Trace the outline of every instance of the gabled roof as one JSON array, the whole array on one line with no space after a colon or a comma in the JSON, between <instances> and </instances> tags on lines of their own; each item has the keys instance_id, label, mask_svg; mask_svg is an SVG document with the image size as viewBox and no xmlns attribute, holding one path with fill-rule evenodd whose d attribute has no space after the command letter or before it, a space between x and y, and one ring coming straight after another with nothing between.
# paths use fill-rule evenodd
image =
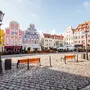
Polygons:
<instances>
[{"instance_id":1,"label":"gabled roof","mask_svg":"<svg viewBox=\"0 0 90 90\"><path fill-rule=\"evenodd\" d=\"M64 36L62 35L50 34L44 33L44 35L43 33L44 37L48 37L57 38L64 38Z\"/></svg>"}]
</instances>

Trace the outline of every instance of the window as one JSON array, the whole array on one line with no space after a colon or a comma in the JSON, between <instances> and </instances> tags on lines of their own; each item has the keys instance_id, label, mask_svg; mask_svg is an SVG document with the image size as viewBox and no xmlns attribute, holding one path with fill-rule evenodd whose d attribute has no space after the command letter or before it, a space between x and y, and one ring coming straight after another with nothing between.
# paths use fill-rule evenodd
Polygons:
<instances>
[{"instance_id":1,"label":"window","mask_svg":"<svg viewBox=\"0 0 90 90\"><path fill-rule=\"evenodd\" d=\"M87 41L90 42L90 40Z\"/></svg>"},{"instance_id":2,"label":"window","mask_svg":"<svg viewBox=\"0 0 90 90\"><path fill-rule=\"evenodd\" d=\"M80 37L83 38L84 38L84 36Z\"/></svg>"},{"instance_id":3,"label":"window","mask_svg":"<svg viewBox=\"0 0 90 90\"><path fill-rule=\"evenodd\" d=\"M26 34L25 37L26 39Z\"/></svg>"},{"instance_id":4,"label":"window","mask_svg":"<svg viewBox=\"0 0 90 90\"><path fill-rule=\"evenodd\" d=\"M83 40L82 43L83 44L86 42Z\"/></svg>"},{"instance_id":5,"label":"window","mask_svg":"<svg viewBox=\"0 0 90 90\"><path fill-rule=\"evenodd\" d=\"M90 34L87 36L90 37Z\"/></svg>"}]
</instances>

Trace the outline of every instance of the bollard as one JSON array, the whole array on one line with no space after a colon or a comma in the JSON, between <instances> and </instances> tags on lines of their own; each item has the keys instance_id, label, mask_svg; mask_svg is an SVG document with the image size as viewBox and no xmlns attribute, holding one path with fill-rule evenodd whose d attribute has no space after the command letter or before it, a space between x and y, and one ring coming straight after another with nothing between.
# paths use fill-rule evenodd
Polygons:
<instances>
[{"instance_id":1,"label":"bollard","mask_svg":"<svg viewBox=\"0 0 90 90\"><path fill-rule=\"evenodd\" d=\"M78 50L77 52L77 63L78 61Z\"/></svg>"},{"instance_id":2,"label":"bollard","mask_svg":"<svg viewBox=\"0 0 90 90\"><path fill-rule=\"evenodd\" d=\"M27 70L29 70L29 60L28 58L27 65Z\"/></svg>"},{"instance_id":3,"label":"bollard","mask_svg":"<svg viewBox=\"0 0 90 90\"><path fill-rule=\"evenodd\" d=\"M39 59L39 66L41 66L40 57Z\"/></svg>"},{"instance_id":4,"label":"bollard","mask_svg":"<svg viewBox=\"0 0 90 90\"><path fill-rule=\"evenodd\" d=\"M18 69L19 60L17 63L17 67L16 65L17 69Z\"/></svg>"},{"instance_id":5,"label":"bollard","mask_svg":"<svg viewBox=\"0 0 90 90\"><path fill-rule=\"evenodd\" d=\"M52 66L51 63L51 56L49 56L49 60L50 66Z\"/></svg>"},{"instance_id":6,"label":"bollard","mask_svg":"<svg viewBox=\"0 0 90 90\"><path fill-rule=\"evenodd\" d=\"M77 63L78 61L78 53L77 55Z\"/></svg>"}]
</instances>

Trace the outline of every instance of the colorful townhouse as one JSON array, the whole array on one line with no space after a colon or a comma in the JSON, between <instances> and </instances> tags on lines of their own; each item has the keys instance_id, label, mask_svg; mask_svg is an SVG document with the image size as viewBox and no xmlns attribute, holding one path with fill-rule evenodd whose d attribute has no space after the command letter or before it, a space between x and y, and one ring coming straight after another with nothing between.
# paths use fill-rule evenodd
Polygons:
<instances>
[{"instance_id":1,"label":"colorful townhouse","mask_svg":"<svg viewBox=\"0 0 90 90\"><path fill-rule=\"evenodd\" d=\"M35 30L35 25L34 24L30 24L28 29L25 31L24 30L23 40L22 38L23 48L25 50L32 51L37 50L41 50L40 43L40 36L36 29Z\"/></svg>"},{"instance_id":2,"label":"colorful townhouse","mask_svg":"<svg viewBox=\"0 0 90 90\"><path fill-rule=\"evenodd\" d=\"M22 40L23 32L20 28L20 27L19 23L15 21L11 21L9 25L9 27L5 28L5 44L4 48L5 52L20 52L22 48Z\"/></svg>"},{"instance_id":3,"label":"colorful townhouse","mask_svg":"<svg viewBox=\"0 0 90 90\"><path fill-rule=\"evenodd\" d=\"M81 46L79 45L86 47L86 35L85 31L87 30L88 31L87 34L87 44L90 45L90 20L89 22L85 22L81 24L78 25L76 29L72 29L74 30L74 34L75 42L74 40L75 46Z\"/></svg>"},{"instance_id":4,"label":"colorful townhouse","mask_svg":"<svg viewBox=\"0 0 90 90\"><path fill-rule=\"evenodd\" d=\"M4 50L4 30L0 29L0 52L3 52Z\"/></svg>"}]
</instances>

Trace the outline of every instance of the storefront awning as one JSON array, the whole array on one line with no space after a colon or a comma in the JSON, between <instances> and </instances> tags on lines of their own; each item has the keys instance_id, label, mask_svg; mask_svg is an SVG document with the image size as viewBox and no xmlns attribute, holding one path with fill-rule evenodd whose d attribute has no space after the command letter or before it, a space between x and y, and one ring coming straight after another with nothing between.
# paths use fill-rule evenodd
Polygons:
<instances>
[{"instance_id":1,"label":"storefront awning","mask_svg":"<svg viewBox=\"0 0 90 90\"><path fill-rule=\"evenodd\" d=\"M19 49L23 47L21 46L4 46L4 48L19 48Z\"/></svg>"}]
</instances>

